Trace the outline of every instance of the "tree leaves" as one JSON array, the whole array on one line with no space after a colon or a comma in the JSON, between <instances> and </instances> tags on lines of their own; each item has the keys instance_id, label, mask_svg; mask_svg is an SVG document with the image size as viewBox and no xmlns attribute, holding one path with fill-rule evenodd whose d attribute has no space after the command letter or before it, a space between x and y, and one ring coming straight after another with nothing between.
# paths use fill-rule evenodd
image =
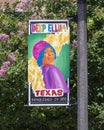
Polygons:
<instances>
[{"instance_id":1,"label":"tree leaves","mask_svg":"<svg viewBox=\"0 0 104 130\"><path fill-rule=\"evenodd\" d=\"M1 106L0 111L0 130L6 130L8 129L13 130L30 130L35 129L44 130L48 129L49 130L77 130L77 115L76 110L70 108L62 107L24 107L24 104L28 104L28 100L27 69L27 36L28 30L27 32L28 27L27 20L32 19L70 19L70 16L76 15L77 9L77 0L52 0L54 1L46 0L31 0L26 8L24 12L18 12L20 11L15 12L15 8L11 9L7 4L7 8L3 10L0 10L0 34L5 34L9 35L9 39L5 41L0 41L0 68L5 60L6 62L9 54L12 53L16 55L16 61L11 64L7 69L8 77L0 77L0 102ZM87 18L88 40L88 68L89 90L89 130L103 130L104 126L104 104L102 103L104 100L104 9L103 4L104 6L104 0L87 0ZM70 21L71 39L71 58L70 56L71 62L71 70L70 87L71 91L70 98L70 103L77 102L77 45L74 49L72 44L74 40L77 40L77 23ZM22 22L22 26L18 27L18 22ZM20 31L24 32L23 36L20 35ZM19 3L15 3L14 6L15 7Z\"/></svg>"}]
</instances>

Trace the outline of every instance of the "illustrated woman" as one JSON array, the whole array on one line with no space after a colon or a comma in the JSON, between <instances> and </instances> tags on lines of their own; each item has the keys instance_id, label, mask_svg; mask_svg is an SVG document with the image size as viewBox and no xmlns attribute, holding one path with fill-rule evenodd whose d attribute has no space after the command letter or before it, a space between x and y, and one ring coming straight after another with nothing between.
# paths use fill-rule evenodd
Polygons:
<instances>
[{"instance_id":1,"label":"illustrated woman","mask_svg":"<svg viewBox=\"0 0 104 130\"><path fill-rule=\"evenodd\" d=\"M54 65L54 62L56 58L56 54L55 50L50 44L45 41L38 41L33 47L32 54L33 52L33 57L35 58L39 66L40 66L42 70L43 78L46 90L47 89L63 89L64 93L69 93L69 89L65 81L64 77L62 73L59 69L59 68Z\"/></svg>"}]
</instances>

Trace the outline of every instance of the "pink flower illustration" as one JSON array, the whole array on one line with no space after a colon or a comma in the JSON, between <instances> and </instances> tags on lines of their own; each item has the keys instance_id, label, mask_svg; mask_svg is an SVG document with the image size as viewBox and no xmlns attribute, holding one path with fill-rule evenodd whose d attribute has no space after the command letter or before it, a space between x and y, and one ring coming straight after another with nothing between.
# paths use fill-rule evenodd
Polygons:
<instances>
[{"instance_id":1,"label":"pink flower illustration","mask_svg":"<svg viewBox=\"0 0 104 130\"><path fill-rule=\"evenodd\" d=\"M0 77L7 77L8 75L6 70L5 69L1 69L0 72Z\"/></svg>"},{"instance_id":2,"label":"pink flower illustration","mask_svg":"<svg viewBox=\"0 0 104 130\"><path fill-rule=\"evenodd\" d=\"M27 3L31 0L21 0L21 2Z\"/></svg>"},{"instance_id":3,"label":"pink flower illustration","mask_svg":"<svg viewBox=\"0 0 104 130\"><path fill-rule=\"evenodd\" d=\"M22 27L22 22L20 22L16 25L19 27Z\"/></svg>"},{"instance_id":4,"label":"pink flower illustration","mask_svg":"<svg viewBox=\"0 0 104 130\"><path fill-rule=\"evenodd\" d=\"M10 53L8 56L9 61L15 61L16 59L13 53Z\"/></svg>"},{"instance_id":5,"label":"pink flower illustration","mask_svg":"<svg viewBox=\"0 0 104 130\"><path fill-rule=\"evenodd\" d=\"M16 7L18 9L23 9L24 5L21 1Z\"/></svg>"},{"instance_id":6,"label":"pink flower illustration","mask_svg":"<svg viewBox=\"0 0 104 130\"><path fill-rule=\"evenodd\" d=\"M10 32L10 35L13 36L16 34L14 32Z\"/></svg>"},{"instance_id":7,"label":"pink flower illustration","mask_svg":"<svg viewBox=\"0 0 104 130\"><path fill-rule=\"evenodd\" d=\"M1 34L0 36L0 40L3 41L8 40L9 36L10 35L5 34Z\"/></svg>"},{"instance_id":8,"label":"pink flower illustration","mask_svg":"<svg viewBox=\"0 0 104 130\"><path fill-rule=\"evenodd\" d=\"M5 70L9 67L10 63L10 61L6 61L6 63L5 61L1 67L1 69Z\"/></svg>"},{"instance_id":9,"label":"pink flower illustration","mask_svg":"<svg viewBox=\"0 0 104 130\"><path fill-rule=\"evenodd\" d=\"M20 37L23 37L24 35L24 31L18 31Z\"/></svg>"},{"instance_id":10,"label":"pink flower illustration","mask_svg":"<svg viewBox=\"0 0 104 130\"><path fill-rule=\"evenodd\" d=\"M22 10L26 9L26 7L27 7L30 0L21 0L20 3L17 4L16 9L19 11L24 11Z\"/></svg>"}]
</instances>

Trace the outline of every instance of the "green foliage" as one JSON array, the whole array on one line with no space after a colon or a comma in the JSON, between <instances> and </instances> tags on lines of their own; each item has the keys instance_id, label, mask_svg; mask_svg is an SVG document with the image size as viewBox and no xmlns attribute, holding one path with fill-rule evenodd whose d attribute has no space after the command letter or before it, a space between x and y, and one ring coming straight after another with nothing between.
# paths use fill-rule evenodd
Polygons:
<instances>
[{"instance_id":1,"label":"green foliage","mask_svg":"<svg viewBox=\"0 0 104 130\"><path fill-rule=\"evenodd\" d=\"M104 103L101 103L99 106L97 102L93 102L89 107L89 116L90 114L89 123L89 130L95 130L96 129L103 130L104 126Z\"/></svg>"},{"instance_id":2,"label":"green foliage","mask_svg":"<svg viewBox=\"0 0 104 130\"><path fill-rule=\"evenodd\" d=\"M6 11L0 10L0 35L5 34L10 37L4 40L0 40L0 67L2 67L3 63L10 60L8 57L12 52L16 60L10 61L10 65L7 67L5 76L0 78L0 130L31 130L35 129L44 130L77 130L77 113L76 109L73 109L65 107L27 107L23 105L28 103L28 95L27 70L27 45L28 25L27 20L32 19L65 19L76 14L77 10L77 1L73 0L67 1L69 0L41 0L35 1L33 0L24 6L24 11L20 12L21 11L15 11L16 5L20 2L14 3L12 10L7 3L6 5L5 3ZM103 130L104 126L104 103L102 103L104 100L104 23L104 0L87 0L87 12L88 20L87 18L88 40L88 68L89 90L89 130ZM73 40L76 40L77 36L77 24L74 22L70 22L71 34L71 67L70 72L71 70L70 88L71 86L70 103L77 102L77 46L73 46Z\"/></svg>"},{"instance_id":3,"label":"green foliage","mask_svg":"<svg viewBox=\"0 0 104 130\"><path fill-rule=\"evenodd\" d=\"M103 81L104 75L104 39L104 27L103 23L104 19L104 7L102 6L104 3L104 1L100 0L98 1L89 1L88 4L88 40L89 44L88 45L88 70L89 88L89 129L91 130L100 129L98 130L103 130L104 126L104 113L103 115L104 104L102 103L104 100L104 79Z\"/></svg>"}]
</instances>

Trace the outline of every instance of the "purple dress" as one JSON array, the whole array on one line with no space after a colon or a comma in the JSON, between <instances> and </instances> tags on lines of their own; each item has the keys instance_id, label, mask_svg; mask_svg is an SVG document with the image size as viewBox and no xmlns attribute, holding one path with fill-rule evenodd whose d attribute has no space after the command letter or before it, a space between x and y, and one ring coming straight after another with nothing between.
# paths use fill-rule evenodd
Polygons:
<instances>
[{"instance_id":1,"label":"purple dress","mask_svg":"<svg viewBox=\"0 0 104 130\"><path fill-rule=\"evenodd\" d=\"M45 84L45 88L48 89L63 89L64 93L69 93L69 88L68 88L63 75L61 71L59 70L60 69L53 65L46 65L42 67L43 79Z\"/></svg>"}]
</instances>

